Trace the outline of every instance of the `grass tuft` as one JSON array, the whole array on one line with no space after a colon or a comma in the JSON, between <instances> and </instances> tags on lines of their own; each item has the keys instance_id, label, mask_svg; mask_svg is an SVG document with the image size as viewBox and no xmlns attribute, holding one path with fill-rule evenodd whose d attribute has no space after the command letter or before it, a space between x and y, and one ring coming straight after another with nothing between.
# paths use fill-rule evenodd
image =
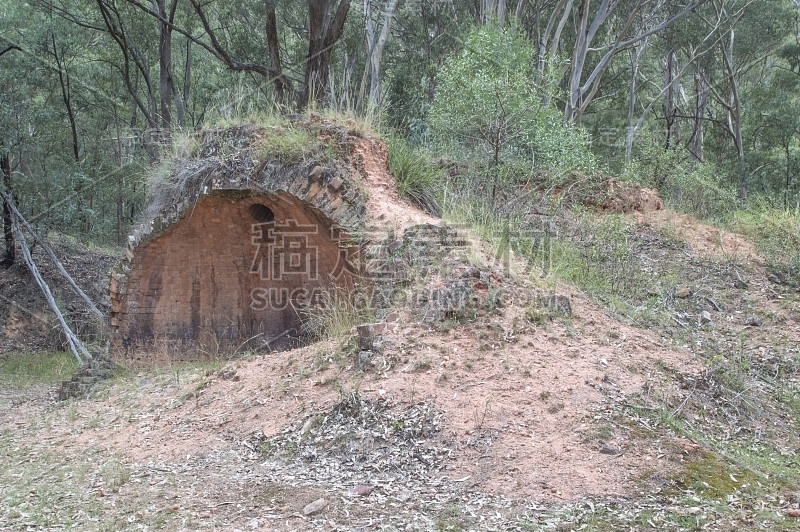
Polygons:
<instances>
[{"instance_id":1,"label":"grass tuft","mask_svg":"<svg viewBox=\"0 0 800 532\"><path fill-rule=\"evenodd\" d=\"M375 321L375 310L368 295L360 292L343 288L339 288L329 291L329 297L319 306L310 308L304 312L301 333L313 341L328 338L343 338L349 336L353 328L361 324Z\"/></svg>"},{"instance_id":2,"label":"grass tuft","mask_svg":"<svg viewBox=\"0 0 800 532\"><path fill-rule=\"evenodd\" d=\"M436 166L424 152L417 148L413 147L400 137L396 135L390 135L388 139L389 155L389 170L394 176L399 194L424 210L436 216L442 213L434 192L445 178L445 172Z\"/></svg>"}]
</instances>

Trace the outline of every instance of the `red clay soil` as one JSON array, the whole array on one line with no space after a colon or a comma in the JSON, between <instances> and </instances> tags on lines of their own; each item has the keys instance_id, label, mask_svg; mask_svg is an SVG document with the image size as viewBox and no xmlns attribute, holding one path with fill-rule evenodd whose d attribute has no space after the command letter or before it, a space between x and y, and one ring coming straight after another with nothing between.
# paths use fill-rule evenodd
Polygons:
<instances>
[{"instance_id":1,"label":"red clay soil","mask_svg":"<svg viewBox=\"0 0 800 532\"><path fill-rule=\"evenodd\" d=\"M356 166L362 170L368 192L367 207L368 219L371 223L372 228L380 228L384 230L392 230L401 235L408 226L426 223L439 224L438 220L427 214L409 202L400 197L397 191L394 178L388 170L388 148L383 142L367 138L353 138L353 151L356 161Z\"/></svg>"}]
</instances>

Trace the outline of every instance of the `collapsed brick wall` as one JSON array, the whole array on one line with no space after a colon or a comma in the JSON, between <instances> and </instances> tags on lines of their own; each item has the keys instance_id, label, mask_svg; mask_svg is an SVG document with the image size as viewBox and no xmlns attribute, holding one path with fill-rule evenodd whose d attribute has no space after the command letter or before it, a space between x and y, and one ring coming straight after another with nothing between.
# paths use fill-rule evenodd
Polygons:
<instances>
[{"instance_id":1,"label":"collapsed brick wall","mask_svg":"<svg viewBox=\"0 0 800 532\"><path fill-rule=\"evenodd\" d=\"M130 236L125 259L113 270L110 284L112 340L111 353L116 358L149 359L160 345L168 347L172 357L193 358L199 351L230 345L279 349L295 346L299 339L303 311L331 294L331 290L351 285L350 264L344 260L354 248L350 236L364 227L365 199L354 181L356 170L347 163L311 161L291 166L255 161L251 149L243 148L225 158L207 155L182 169L174 179L190 184L177 191L148 223L141 226ZM255 136L250 129L243 133Z\"/></svg>"}]
</instances>

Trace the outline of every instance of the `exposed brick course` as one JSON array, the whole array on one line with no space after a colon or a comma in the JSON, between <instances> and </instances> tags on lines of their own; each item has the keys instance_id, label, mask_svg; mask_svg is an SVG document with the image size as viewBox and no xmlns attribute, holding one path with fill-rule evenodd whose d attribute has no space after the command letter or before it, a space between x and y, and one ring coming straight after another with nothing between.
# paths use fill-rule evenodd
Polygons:
<instances>
[{"instance_id":1,"label":"exposed brick course","mask_svg":"<svg viewBox=\"0 0 800 532\"><path fill-rule=\"evenodd\" d=\"M125 259L114 269L110 283L111 325L115 330L111 351L114 358L149 358L153 344L168 344L173 354L192 359L198 348L251 341L250 345L283 348L296 344L300 332L302 309L332 286L351 284L347 268L341 268L342 250L352 249L350 235L364 227L365 200L354 181L355 169L340 162L314 162L290 166L255 161L246 139L239 143L243 148L224 159L207 147L200 151L205 157L187 163L172 179L185 185L169 191L174 196L161 199L163 205L149 223L138 227L130 237ZM247 129L241 135L257 138L257 130Z\"/></svg>"}]
</instances>

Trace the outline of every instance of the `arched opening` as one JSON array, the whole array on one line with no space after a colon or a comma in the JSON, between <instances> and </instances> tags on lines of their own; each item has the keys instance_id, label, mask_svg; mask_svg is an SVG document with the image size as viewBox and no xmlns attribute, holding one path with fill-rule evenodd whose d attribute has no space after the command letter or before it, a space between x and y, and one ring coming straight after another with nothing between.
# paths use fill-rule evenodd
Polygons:
<instances>
[{"instance_id":1,"label":"arched opening","mask_svg":"<svg viewBox=\"0 0 800 532\"><path fill-rule=\"evenodd\" d=\"M182 357L192 358L190 346L217 345L223 344L270 350L291 348L303 343L304 315L331 294L353 284L351 270L342 264L339 235L332 221L305 202L287 194L239 197L222 191L201 198L186 217L168 231L138 248L128 277L127 296L121 306L119 328L124 346L130 348L160 340L179 346Z\"/></svg>"},{"instance_id":2,"label":"arched opening","mask_svg":"<svg viewBox=\"0 0 800 532\"><path fill-rule=\"evenodd\" d=\"M249 209L250 213L254 220L258 223L264 223L273 222L275 219L275 214L270 208L263 204L259 203L253 203Z\"/></svg>"}]
</instances>

